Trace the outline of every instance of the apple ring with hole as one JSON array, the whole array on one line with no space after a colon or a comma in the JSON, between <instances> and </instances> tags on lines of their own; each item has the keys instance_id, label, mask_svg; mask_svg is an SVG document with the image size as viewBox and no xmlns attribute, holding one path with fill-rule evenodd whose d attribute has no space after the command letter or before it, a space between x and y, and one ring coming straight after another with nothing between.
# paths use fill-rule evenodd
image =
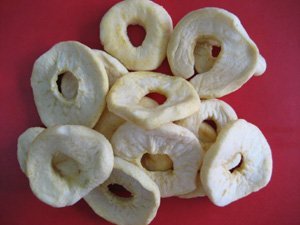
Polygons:
<instances>
[{"instance_id":1,"label":"apple ring with hole","mask_svg":"<svg viewBox=\"0 0 300 225\"><path fill-rule=\"evenodd\" d=\"M38 135L31 145L28 153L27 164L27 175L29 179L31 188L34 194L43 202L54 207L62 207L75 204L79 200L97 186L105 181L110 175L113 168L114 158L111 145L107 139L99 133L89 128L78 125L62 125L48 128Z\"/></svg>"},{"instance_id":2,"label":"apple ring with hole","mask_svg":"<svg viewBox=\"0 0 300 225\"><path fill-rule=\"evenodd\" d=\"M107 52L118 59L130 70L154 70L160 65L166 56L166 52L169 39L173 29L172 20L166 10L161 6L152 1L146 0L126 0L121 2L120 2L109 9L102 19L100 25L100 39L102 44ZM132 45L127 34L127 27L130 25L140 25L145 29L146 35L142 45L136 47Z\"/></svg>"},{"instance_id":3,"label":"apple ring with hole","mask_svg":"<svg viewBox=\"0 0 300 225\"><path fill-rule=\"evenodd\" d=\"M113 170L110 177L102 184L97 187L84 197L84 199L97 215L113 223L121 225L134 225L149 224L154 219L160 204L160 193L158 187L150 177L139 168L131 163L124 160L118 157L115 157Z\"/></svg>"},{"instance_id":4,"label":"apple ring with hole","mask_svg":"<svg viewBox=\"0 0 300 225\"><path fill-rule=\"evenodd\" d=\"M24 174L26 174L27 166L26 167L28 152L31 144L34 140L45 128L39 127L31 127L33 128L29 128L20 135L18 139L17 150L17 158L21 169Z\"/></svg>"},{"instance_id":5,"label":"apple ring with hole","mask_svg":"<svg viewBox=\"0 0 300 225\"><path fill-rule=\"evenodd\" d=\"M215 143L211 147L209 151L205 154L201 171L201 181L205 191L210 200L217 206L224 206L229 204L254 192L259 190L267 185L271 179L272 169L272 156L270 147L262 132L254 125L244 120L240 119L239 120L233 121L224 126L219 134Z\"/></svg>"},{"instance_id":6,"label":"apple ring with hole","mask_svg":"<svg viewBox=\"0 0 300 225\"><path fill-rule=\"evenodd\" d=\"M164 124L190 116L198 110L200 106L200 99L191 84L182 78L178 77L168 76L163 74L151 72L131 72L117 80L110 90L107 96L107 106L110 111L123 118L147 129L154 129ZM150 93L158 93L163 95L167 98L164 103L153 108L145 107L140 104L141 99Z\"/></svg>"},{"instance_id":7,"label":"apple ring with hole","mask_svg":"<svg viewBox=\"0 0 300 225\"><path fill-rule=\"evenodd\" d=\"M248 35L237 17L233 14L223 9L217 8L209 7L194 11L185 16L175 27L168 44L167 56L172 71L174 75L183 77L187 79L191 77L190 81L196 89L201 98L215 98L224 96L238 89L255 74L259 75L263 73L266 65L264 59L260 56L258 48ZM194 52L198 43L198 48L205 47L200 55L210 55L208 45L213 45L221 49L217 57L213 59L209 56L208 61L202 60L202 65L207 64L206 69L209 69L205 73L205 66L203 69L203 73L197 74L193 77L194 73L195 59ZM197 63L195 68L200 71L201 64Z\"/></svg>"},{"instance_id":8,"label":"apple ring with hole","mask_svg":"<svg viewBox=\"0 0 300 225\"><path fill-rule=\"evenodd\" d=\"M78 42L72 41L57 43L48 51L37 59L34 65L31 80L31 85L33 90L34 100L40 117L42 121L47 127L57 125L70 124L83 125L89 127L93 127L96 123L105 107L105 98L109 88L107 75L103 63L98 59L90 48ZM73 90L72 99L68 99L63 96L59 87L59 83L65 73L74 76L76 80L76 88L75 95Z\"/></svg>"},{"instance_id":9,"label":"apple ring with hole","mask_svg":"<svg viewBox=\"0 0 300 225\"><path fill-rule=\"evenodd\" d=\"M216 139L218 134L224 125L225 125L229 122L238 118L235 111L230 105L225 102L221 100L215 99L210 99L204 100L201 103L200 109L192 115L176 122L175 123L188 129L195 134L195 135L199 140L202 146L204 151L207 152L210 146L214 143Z\"/></svg>"},{"instance_id":10,"label":"apple ring with hole","mask_svg":"<svg viewBox=\"0 0 300 225\"><path fill-rule=\"evenodd\" d=\"M110 140L113 134L117 129L120 126L127 121L111 112L106 108L102 114L99 120L95 126L94 129L99 132L103 134L108 140ZM141 99L140 104L145 107L150 108L156 107L158 105L156 101L151 99L152 98L145 97Z\"/></svg>"},{"instance_id":11,"label":"apple ring with hole","mask_svg":"<svg viewBox=\"0 0 300 225\"><path fill-rule=\"evenodd\" d=\"M192 191L196 188L196 176L201 164L203 155L203 151L198 140L193 133L187 129L172 123L166 124L156 129L146 130L127 121L125 124L121 125L113 135L111 141L115 155L133 163L141 168L153 179L160 189L161 197L168 197L188 193Z\"/></svg>"}]
</instances>

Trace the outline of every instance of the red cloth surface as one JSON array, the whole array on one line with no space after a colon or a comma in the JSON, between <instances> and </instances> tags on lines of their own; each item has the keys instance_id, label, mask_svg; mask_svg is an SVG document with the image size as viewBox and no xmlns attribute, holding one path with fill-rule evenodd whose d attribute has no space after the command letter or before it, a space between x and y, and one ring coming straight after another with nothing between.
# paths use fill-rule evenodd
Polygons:
<instances>
[{"instance_id":1,"label":"red cloth surface","mask_svg":"<svg viewBox=\"0 0 300 225\"><path fill-rule=\"evenodd\" d=\"M300 97L299 55L300 31L299 27L300 15L300 5L298 1L288 0L219 1L199 0L186 1L174 0L160 0L156 2L162 5L171 15L174 25L190 11L209 6L221 7L230 11L238 16L250 36L256 43L268 64L267 70L263 76L251 78L240 90L222 98L235 109L239 117L257 125L265 135L272 149L274 164L272 180L266 188L234 203L222 208L213 205L207 198L186 199L173 198L163 199L157 216L151 224L156 225L180 225L184 224L195 225L213 224L232 225L238 224L249 225L293 225L300 224L300 172L299 103ZM30 78L33 64L36 59L56 43L67 40L77 40L92 48L103 49L99 40L99 22L106 11L118 1L112 0L80 0L68 1L54 0L50 1L30 0L1 0L0 5L0 126L0 225L94 225L110 224L95 214L83 200L73 206L59 209L50 207L37 199L31 192L28 181L19 168L16 155L18 137L26 128L42 125L36 110L30 85ZM166 62L165 62L157 71L171 73Z\"/></svg>"}]
</instances>

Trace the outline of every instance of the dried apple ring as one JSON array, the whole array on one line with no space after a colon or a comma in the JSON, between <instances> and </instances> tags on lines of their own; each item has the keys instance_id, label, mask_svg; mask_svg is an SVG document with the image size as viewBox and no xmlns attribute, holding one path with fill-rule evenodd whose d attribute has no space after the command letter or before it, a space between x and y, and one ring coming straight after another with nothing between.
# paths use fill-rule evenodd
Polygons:
<instances>
[{"instance_id":1,"label":"dried apple ring","mask_svg":"<svg viewBox=\"0 0 300 225\"><path fill-rule=\"evenodd\" d=\"M163 7L149 0L125 0L113 6L103 17L100 24L100 38L106 52L117 58L130 70L154 70L160 65L166 56L166 51L169 38L173 28L171 17ZM128 37L127 30L128 25L140 25L145 29L146 35L142 45L137 47L133 46Z\"/></svg>"},{"instance_id":2,"label":"dried apple ring","mask_svg":"<svg viewBox=\"0 0 300 225\"><path fill-rule=\"evenodd\" d=\"M156 129L150 130L146 130L129 122L127 122L120 126L111 138L111 142L116 155L135 164L144 170L155 182L158 186L162 197L168 197L176 195L183 194L193 191L196 187L196 176L202 160L203 152L198 140L190 131L182 127L172 123L166 124ZM151 160L157 160L157 158L162 158L162 161L166 162L164 166L158 168ZM146 161L147 161L148 159L153 166L150 169Z\"/></svg>"},{"instance_id":3,"label":"dried apple ring","mask_svg":"<svg viewBox=\"0 0 300 225\"><path fill-rule=\"evenodd\" d=\"M42 121L47 127L60 124L73 124L84 125L89 127L93 127L99 118L105 106L105 99L108 89L108 78L104 67L100 60L97 59L92 50L78 42L70 41L58 43L47 52L38 58L34 65L33 72L31 78L31 84L33 91L35 103L39 114ZM70 99L65 98L59 90L58 80L64 73L68 73L75 77L78 84L78 90L76 89L76 95Z\"/></svg>"},{"instance_id":4,"label":"dried apple ring","mask_svg":"<svg viewBox=\"0 0 300 225\"><path fill-rule=\"evenodd\" d=\"M224 206L230 203L246 196L253 192L258 191L269 183L272 172L272 160L271 149L261 131L254 125L249 123L244 120L238 119L240 120L233 121L224 126L219 134L216 142L205 155L201 171L201 180L205 191L210 200L216 205L220 206Z\"/></svg>"},{"instance_id":5,"label":"dried apple ring","mask_svg":"<svg viewBox=\"0 0 300 225\"><path fill-rule=\"evenodd\" d=\"M110 90L107 96L107 106L110 111L123 118L139 125L147 129L153 129L172 121L182 119L195 113L199 108L200 104L200 100L196 92L189 82L179 77L165 76L167 75L151 72L133 72L126 75L117 80ZM153 108L144 107L140 103L141 99L148 94L155 92L163 95L167 98L164 103Z\"/></svg>"},{"instance_id":6,"label":"dried apple ring","mask_svg":"<svg viewBox=\"0 0 300 225\"><path fill-rule=\"evenodd\" d=\"M174 75L189 78L194 75L194 63L195 65L194 49L197 43L207 43L214 42L219 43L221 50L215 61L213 66L208 71L194 76L190 81L196 89L201 98L212 98L221 97L238 89L257 72L257 64L261 61L259 52L257 47L248 35L237 17L231 13L225 10L217 8L204 8L192 12L187 15L176 25L169 41L167 53L169 64Z\"/></svg>"},{"instance_id":7,"label":"dried apple ring","mask_svg":"<svg viewBox=\"0 0 300 225\"><path fill-rule=\"evenodd\" d=\"M102 114L99 120L95 126L94 129L99 132L103 134L108 140L110 140L113 134L119 126L126 122L127 121L111 112L106 108ZM158 105L155 101L147 97L143 97L145 98L142 98L140 104L143 106L148 108L152 108Z\"/></svg>"},{"instance_id":8,"label":"dried apple ring","mask_svg":"<svg viewBox=\"0 0 300 225\"><path fill-rule=\"evenodd\" d=\"M42 201L54 207L64 207L75 203L97 186L105 181L109 176L113 167L113 153L111 145L103 135L89 128L78 125L63 125L48 128L37 136L30 146L27 162L27 175L29 179L31 188L34 194Z\"/></svg>"},{"instance_id":9,"label":"dried apple ring","mask_svg":"<svg viewBox=\"0 0 300 225\"><path fill-rule=\"evenodd\" d=\"M29 128L20 135L18 139L17 152L17 156L20 167L22 171L22 172L26 174L26 169L27 157L30 145L34 140L44 129L45 128L39 127L31 127L33 128Z\"/></svg>"},{"instance_id":10,"label":"dried apple ring","mask_svg":"<svg viewBox=\"0 0 300 225\"><path fill-rule=\"evenodd\" d=\"M192 115L188 117L178 121L176 121L177 124L184 127L188 129L195 134L198 138L202 146L204 151L206 152L216 139L218 134L223 126L224 126L229 122L237 119L237 115L231 106L225 102L221 100L215 99L210 99L208 100L203 100L201 103L200 109Z\"/></svg>"},{"instance_id":11,"label":"dried apple ring","mask_svg":"<svg viewBox=\"0 0 300 225\"><path fill-rule=\"evenodd\" d=\"M102 184L97 187L84 197L84 199L89 205L95 213L109 221L116 224L128 224L132 225L149 224L154 218L160 204L160 194L157 185L140 169L134 165L120 158L115 157L114 167L110 177ZM130 195L122 196L121 193L110 191L110 185L120 185L128 191Z\"/></svg>"}]
</instances>

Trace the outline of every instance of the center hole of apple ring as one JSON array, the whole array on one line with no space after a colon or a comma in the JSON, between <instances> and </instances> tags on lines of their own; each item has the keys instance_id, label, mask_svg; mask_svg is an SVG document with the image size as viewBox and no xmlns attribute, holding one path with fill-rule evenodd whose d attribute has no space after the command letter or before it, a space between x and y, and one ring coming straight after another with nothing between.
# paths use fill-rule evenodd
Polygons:
<instances>
[{"instance_id":1,"label":"center hole of apple ring","mask_svg":"<svg viewBox=\"0 0 300 225\"><path fill-rule=\"evenodd\" d=\"M141 161L141 163L143 167L149 171L168 171L173 170L173 162L171 158L166 154L152 154L146 153L142 156Z\"/></svg>"},{"instance_id":2,"label":"center hole of apple ring","mask_svg":"<svg viewBox=\"0 0 300 225\"><path fill-rule=\"evenodd\" d=\"M107 187L110 192L115 195L122 198L129 198L133 197L132 193L129 191L123 186L119 184L115 183L111 184L110 183Z\"/></svg>"},{"instance_id":3,"label":"center hole of apple ring","mask_svg":"<svg viewBox=\"0 0 300 225\"><path fill-rule=\"evenodd\" d=\"M209 143L215 142L215 141L217 137L217 126L214 120L209 119L205 119L200 125L198 131L199 138L202 142Z\"/></svg>"},{"instance_id":4,"label":"center hole of apple ring","mask_svg":"<svg viewBox=\"0 0 300 225\"><path fill-rule=\"evenodd\" d=\"M137 25L129 25L127 28L127 34L130 41L134 47L136 47L141 46L143 42L145 39L146 33L145 29L141 26L136 24Z\"/></svg>"},{"instance_id":5,"label":"center hole of apple ring","mask_svg":"<svg viewBox=\"0 0 300 225\"><path fill-rule=\"evenodd\" d=\"M236 154L233 158L230 163L229 170L231 174L235 173L242 170L243 168L243 155L241 153L237 153L239 154Z\"/></svg>"},{"instance_id":6,"label":"center hole of apple ring","mask_svg":"<svg viewBox=\"0 0 300 225\"><path fill-rule=\"evenodd\" d=\"M221 50L222 50L220 41L216 40L214 37L208 37L204 36L206 37L200 37L197 41L195 45L194 51L195 63L195 68L198 73L203 73L209 71L214 65L216 60L220 54Z\"/></svg>"},{"instance_id":7,"label":"center hole of apple ring","mask_svg":"<svg viewBox=\"0 0 300 225\"><path fill-rule=\"evenodd\" d=\"M79 84L77 79L72 72L68 71L62 73L57 76L57 80L56 82L58 90L63 97L68 100L71 100L76 98L78 91Z\"/></svg>"},{"instance_id":8,"label":"center hole of apple ring","mask_svg":"<svg viewBox=\"0 0 300 225\"><path fill-rule=\"evenodd\" d=\"M74 182L77 178L80 175L81 171L79 164L75 160L68 156L62 153L58 152L54 154L54 155L52 158L51 165L55 173L62 178L68 181L69 182Z\"/></svg>"},{"instance_id":9,"label":"center hole of apple ring","mask_svg":"<svg viewBox=\"0 0 300 225\"><path fill-rule=\"evenodd\" d=\"M168 98L164 95L160 93L156 92L151 92L145 96L148 97L152 99L158 103L160 105L164 104L167 99Z\"/></svg>"}]
</instances>

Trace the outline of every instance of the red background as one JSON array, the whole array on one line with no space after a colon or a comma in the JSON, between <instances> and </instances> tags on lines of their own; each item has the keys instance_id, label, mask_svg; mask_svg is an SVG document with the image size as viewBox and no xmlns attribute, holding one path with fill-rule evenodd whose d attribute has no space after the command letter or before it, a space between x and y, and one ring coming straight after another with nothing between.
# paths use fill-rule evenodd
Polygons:
<instances>
[{"instance_id":1,"label":"red background","mask_svg":"<svg viewBox=\"0 0 300 225\"><path fill-rule=\"evenodd\" d=\"M186 200L175 198L163 199L156 218L152 223L153 225L164 224L180 225L185 224L193 225L198 224L250 224L281 224L300 224L300 175L299 162L300 158L299 117L299 98L300 82L299 69L300 35L299 25L300 17L300 5L298 1L286 0L219 1L197 0L191 1L161 0L156 2L164 6L171 15L174 25L188 12L206 6L218 6L231 11L239 17L250 36L255 41L268 64L267 72L262 77L254 77L239 90L223 98L235 109L239 117L255 124L263 131L272 148L274 164L272 180L266 188L224 208L216 207L205 198ZM0 176L0 225L28 224L33 225L68 224L77 225L110 224L101 218L95 215L85 202L81 201L73 206L59 209L53 208L41 202L32 194L26 178L19 168L16 156L17 138L26 128L41 125L34 103L30 83L31 70L35 59L56 43L65 40L77 40L93 48L102 49L99 39L99 22L106 11L118 1L104 0L47 1L35 0L0 0L0 74L1 78L0 97L1 110L0 123ZM158 71L169 73L168 65L165 63Z\"/></svg>"}]
</instances>

